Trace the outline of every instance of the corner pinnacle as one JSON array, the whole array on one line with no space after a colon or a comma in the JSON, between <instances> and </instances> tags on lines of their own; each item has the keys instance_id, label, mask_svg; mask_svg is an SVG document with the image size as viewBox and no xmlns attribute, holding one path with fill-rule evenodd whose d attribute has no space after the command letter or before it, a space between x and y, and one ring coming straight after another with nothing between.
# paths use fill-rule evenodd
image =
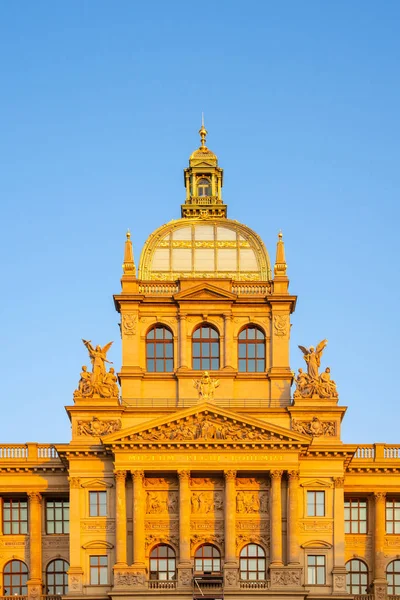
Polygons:
<instances>
[{"instance_id":1,"label":"corner pinnacle","mask_svg":"<svg viewBox=\"0 0 400 600\"><path fill-rule=\"evenodd\" d=\"M126 234L126 238L124 252L123 273L126 274L132 275L136 278L136 269L134 261L132 243L130 237L131 237L129 229L128 229Z\"/></svg>"},{"instance_id":2,"label":"corner pinnacle","mask_svg":"<svg viewBox=\"0 0 400 600\"><path fill-rule=\"evenodd\" d=\"M277 246L276 253L276 259L274 269L274 276L286 276L287 266L285 259L285 251L283 238L282 231L279 231L278 236Z\"/></svg>"}]
</instances>

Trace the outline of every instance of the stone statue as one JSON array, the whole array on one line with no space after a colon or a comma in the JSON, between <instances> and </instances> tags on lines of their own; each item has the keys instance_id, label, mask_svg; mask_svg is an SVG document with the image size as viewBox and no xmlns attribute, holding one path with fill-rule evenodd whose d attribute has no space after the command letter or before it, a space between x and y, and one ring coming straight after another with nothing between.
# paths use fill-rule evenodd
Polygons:
<instances>
[{"instance_id":1,"label":"stone statue","mask_svg":"<svg viewBox=\"0 0 400 600\"><path fill-rule=\"evenodd\" d=\"M307 368L308 376L314 379L318 378L318 369L320 365L320 360L323 352L327 344L327 340L325 339L320 342L317 346L316 349L312 346L308 349L303 346L299 345L299 347L304 354L304 358L307 364Z\"/></svg>"},{"instance_id":2,"label":"stone statue","mask_svg":"<svg viewBox=\"0 0 400 600\"><path fill-rule=\"evenodd\" d=\"M200 399L205 401L214 399L214 395L216 388L218 388L220 384L219 380L212 379L207 371L205 371L202 376L201 380L193 380L193 386L197 389L199 398Z\"/></svg>"},{"instance_id":3,"label":"stone statue","mask_svg":"<svg viewBox=\"0 0 400 600\"><path fill-rule=\"evenodd\" d=\"M308 349L303 346L299 346L303 353L307 366L307 374L300 367L298 374L295 380L296 384L296 389L294 393L294 399L299 398L338 398L338 393L336 387L336 383L330 379L330 369L328 366L324 372L319 375L319 369L322 354L327 344L326 338L318 344L316 348L312 347Z\"/></svg>"},{"instance_id":4,"label":"stone statue","mask_svg":"<svg viewBox=\"0 0 400 600\"><path fill-rule=\"evenodd\" d=\"M74 393L74 398L87 398L96 395L105 398L119 398L119 389L117 383L118 379L115 373L114 368L110 368L107 373L105 363L113 364L105 358L113 342L110 342L102 348L99 344L94 348L90 341L82 340L88 350L92 365L92 372L88 373L86 365L82 367L78 388Z\"/></svg>"},{"instance_id":5,"label":"stone statue","mask_svg":"<svg viewBox=\"0 0 400 600\"><path fill-rule=\"evenodd\" d=\"M102 349L100 345L98 345L94 349L90 341L85 340L81 339L88 350L92 365L92 383L102 382L104 377L106 373L105 363L113 364L105 358L107 353L111 346L113 342L109 342Z\"/></svg>"}]
</instances>

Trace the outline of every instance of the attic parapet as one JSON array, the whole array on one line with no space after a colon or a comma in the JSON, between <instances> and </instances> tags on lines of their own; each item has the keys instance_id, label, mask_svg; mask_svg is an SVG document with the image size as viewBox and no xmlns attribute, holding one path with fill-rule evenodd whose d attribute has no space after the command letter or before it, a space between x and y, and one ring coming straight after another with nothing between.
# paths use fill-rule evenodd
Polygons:
<instances>
[{"instance_id":1,"label":"attic parapet","mask_svg":"<svg viewBox=\"0 0 400 600\"><path fill-rule=\"evenodd\" d=\"M46 461L59 463L60 461L56 448L50 444L27 443L25 444L2 444L0 447L0 463L11 461L14 462L33 462L42 463Z\"/></svg>"}]
</instances>

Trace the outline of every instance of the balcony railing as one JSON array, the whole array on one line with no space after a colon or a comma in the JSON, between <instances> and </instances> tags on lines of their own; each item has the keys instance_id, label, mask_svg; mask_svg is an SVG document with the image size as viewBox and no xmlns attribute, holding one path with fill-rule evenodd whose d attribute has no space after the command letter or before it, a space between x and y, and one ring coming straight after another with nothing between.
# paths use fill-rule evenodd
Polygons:
<instances>
[{"instance_id":1,"label":"balcony railing","mask_svg":"<svg viewBox=\"0 0 400 600\"><path fill-rule=\"evenodd\" d=\"M54 445L48 444L27 443L25 444L2 444L0 447L0 461L7 460L39 461L60 461L59 457Z\"/></svg>"},{"instance_id":2,"label":"balcony railing","mask_svg":"<svg viewBox=\"0 0 400 600\"><path fill-rule=\"evenodd\" d=\"M251 580L253 581L248 580L244 581L245 580L240 580L240 587L241 589L252 590L264 590L268 588L269 588L269 581L265 580Z\"/></svg>"},{"instance_id":3,"label":"balcony railing","mask_svg":"<svg viewBox=\"0 0 400 600\"><path fill-rule=\"evenodd\" d=\"M138 285L139 293L155 295L172 295L179 292L179 285L177 282L165 283L160 282L160 283L152 281L150 282L142 282Z\"/></svg>"},{"instance_id":4,"label":"balcony railing","mask_svg":"<svg viewBox=\"0 0 400 600\"><path fill-rule=\"evenodd\" d=\"M391 459L395 459L400 460L400 445L382 444L378 443L376 444L369 444L363 445L358 447L353 460L370 460L376 462L382 460Z\"/></svg>"},{"instance_id":5,"label":"balcony railing","mask_svg":"<svg viewBox=\"0 0 400 600\"><path fill-rule=\"evenodd\" d=\"M168 590L172 590L176 589L176 581L174 580L149 580L148 583L148 589Z\"/></svg>"},{"instance_id":6,"label":"balcony railing","mask_svg":"<svg viewBox=\"0 0 400 600\"><path fill-rule=\"evenodd\" d=\"M201 403L200 398L121 398L122 405L131 406L137 408L186 408L194 406ZM259 398L261 399L243 398L236 398L232 399L219 399L216 403L219 407L230 408L270 408L286 406L290 405L291 400L284 401L277 399Z\"/></svg>"}]
</instances>

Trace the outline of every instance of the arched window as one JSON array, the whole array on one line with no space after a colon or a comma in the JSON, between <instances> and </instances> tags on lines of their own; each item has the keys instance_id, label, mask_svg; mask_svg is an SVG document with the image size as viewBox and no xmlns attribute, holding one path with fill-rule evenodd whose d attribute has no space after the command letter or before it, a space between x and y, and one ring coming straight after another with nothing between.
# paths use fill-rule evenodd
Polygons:
<instances>
[{"instance_id":1,"label":"arched window","mask_svg":"<svg viewBox=\"0 0 400 600\"><path fill-rule=\"evenodd\" d=\"M67 572L69 568L68 562L62 559L58 559L51 561L47 566L46 573L47 595L64 595L68 593L68 579Z\"/></svg>"},{"instance_id":2,"label":"arched window","mask_svg":"<svg viewBox=\"0 0 400 600\"><path fill-rule=\"evenodd\" d=\"M240 580L265 580L266 576L266 563L265 552L263 548L256 544L248 544L240 551Z\"/></svg>"},{"instance_id":3,"label":"arched window","mask_svg":"<svg viewBox=\"0 0 400 600\"><path fill-rule=\"evenodd\" d=\"M238 353L239 361L238 368L239 372L265 372L265 336L261 329L253 325L249 325L240 332L238 339Z\"/></svg>"},{"instance_id":4,"label":"arched window","mask_svg":"<svg viewBox=\"0 0 400 600\"><path fill-rule=\"evenodd\" d=\"M197 184L198 196L202 197L207 196L211 196L212 191L211 190L211 184L209 179L205 178L201 178L198 182Z\"/></svg>"},{"instance_id":5,"label":"arched window","mask_svg":"<svg viewBox=\"0 0 400 600\"><path fill-rule=\"evenodd\" d=\"M192 362L194 370L218 370L220 363L220 355L219 334L212 326L203 324L194 331L192 341Z\"/></svg>"},{"instance_id":6,"label":"arched window","mask_svg":"<svg viewBox=\"0 0 400 600\"><path fill-rule=\"evenodd\" d=\"M169 545L161 544L154 547L150 555L150 580L176 580L176 558L175 551Z\"/></svg>"},{"instance_id":7,"label":"arched window","mask_svg":"<svg viewBox=\"0 0 400 600\"><path fill-rule=\"evenodd\" d=\"M365 594L368 586L368 569L366 564L362 561L358 559L352 559L346 563L347 575L347 589L348 593L353 594Z\"/></svg>"},{"instance_id":8,"label":"arched window","mask_svg":"<svg viewBox=\"0 0 400 600\"><path fill-rule=\"evenodd\" d=\"M195 572L200 573L213 573L221 571L221 562L220 553L218 549L214 546L210 544L204 544L197 549L195 555L195 563L194 568Z\"/></svg>"},{"instance_id":9,"label":"arched window","mask_svg":"<svg viewBox=\"0 0 400 600\"><path fill-rule=\"evenodd\" d=\"M4 595L10 596L17 595L27 595L28 566L20 560L13 560L4 565L3 580Z\"/></svg>"},{"instance_id":10,"label":"arched window","mask_svg":"<svg viewBox=\"0 0 400 600\"><path fill-rule=\"evenodd\" d=\"M166 327L162 325L155 325L148 331L146 338L146 349L147 371L152 372L173 372L173 336L171 331Z\"/></svg>"},{"instance_id":11,"label":"arched window","mask_svg":"<svg viewBox=\"0 0 400 600\"><path fill-rule=\"evenodd\" d=\"M387 581L388 585L387 594L390 595L400 595L400 560L394 560L388 564L387 569Z\"/></svg>"}]
</instances>

